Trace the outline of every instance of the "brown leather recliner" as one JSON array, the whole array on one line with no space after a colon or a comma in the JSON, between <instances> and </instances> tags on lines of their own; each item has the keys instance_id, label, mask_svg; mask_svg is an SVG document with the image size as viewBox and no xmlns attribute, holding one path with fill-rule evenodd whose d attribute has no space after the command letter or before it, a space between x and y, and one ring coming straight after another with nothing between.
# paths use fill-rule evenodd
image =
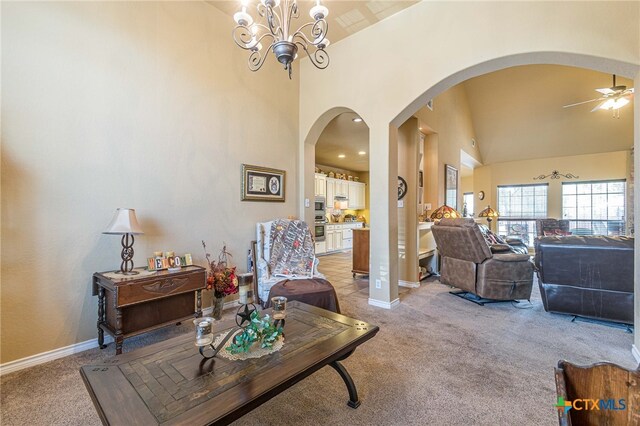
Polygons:
<instances>
[{"instance_id":1,"label":"brown leather recliner","mask_svg":"<svg viewBox=\"0 0 640 426\"><path fill-rule=\"evenodd\" d=\"M441 283L452 286L486 299L501 300L530 299L533 281L534 266L528 255L511 253L501 254L493 254L484 239L478 226L473 219L465 218L443 220L431 227L442 262L441 267Z\"/></svg>"}]
</instances>

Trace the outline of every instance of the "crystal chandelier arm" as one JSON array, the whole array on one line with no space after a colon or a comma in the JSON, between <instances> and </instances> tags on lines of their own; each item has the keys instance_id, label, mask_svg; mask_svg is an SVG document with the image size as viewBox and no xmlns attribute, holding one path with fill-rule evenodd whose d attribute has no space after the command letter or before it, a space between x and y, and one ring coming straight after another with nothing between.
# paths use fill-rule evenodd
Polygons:
<instances>
[{"instance_id":1,"label":"crystal chandelier arm","mask_svg":"<svg viewBox=\"0 0 640 426\"><path fill-rule=\"evenodd\" d=\"M324 49L317 48L313 53L313 54L309 51L308 46L306 42L296 41L296 44L303 48L307 54L310 60L315 67L319 69L325 69L329 64L329 56Z\"/></svg>"}]
</instances>

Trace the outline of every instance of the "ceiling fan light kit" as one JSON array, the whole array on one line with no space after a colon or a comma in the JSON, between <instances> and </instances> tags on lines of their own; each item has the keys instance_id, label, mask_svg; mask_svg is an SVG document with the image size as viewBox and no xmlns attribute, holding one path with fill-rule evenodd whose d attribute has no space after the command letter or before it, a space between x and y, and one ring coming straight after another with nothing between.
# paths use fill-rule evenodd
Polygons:
<instances>
[{"instance_id":1,"label":"ceiling fan light kit","mask_svg":"<svg viewBox=\"0 0 640 426\"><path fill-rule=\"evenodd\" d=\"M563 106L563 108L567 108L593 102L602 102L590 111L594 112L598 110L612 110L614 113L614 117L619 118L619 109L630 103L630 100L633 96L634 92L634 88L627 89L627 87L623 85L616 85L616 76L614 73L613 78L613 85L609 88L594 89L602 95L601 97L585 101Z\"/></svg>"}]
</instances>

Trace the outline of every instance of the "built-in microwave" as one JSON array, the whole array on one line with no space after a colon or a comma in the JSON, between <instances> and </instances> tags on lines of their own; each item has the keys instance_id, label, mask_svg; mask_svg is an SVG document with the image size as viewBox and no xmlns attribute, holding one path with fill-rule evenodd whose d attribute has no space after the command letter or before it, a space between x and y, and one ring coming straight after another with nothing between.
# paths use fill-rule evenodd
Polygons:
<instances>
[{"instance_id":1,"label":"built-in microwave","mask_svg":"<svg viewBox=\"0 0 640 426\"><path fill-rule=\"evenodd\" d=\"M317 212L322 212L324 217L324 214L326 214L326 198L324 197L316 197L315 200L315 205L314 210Z\"/></svg>"}]
</instances>

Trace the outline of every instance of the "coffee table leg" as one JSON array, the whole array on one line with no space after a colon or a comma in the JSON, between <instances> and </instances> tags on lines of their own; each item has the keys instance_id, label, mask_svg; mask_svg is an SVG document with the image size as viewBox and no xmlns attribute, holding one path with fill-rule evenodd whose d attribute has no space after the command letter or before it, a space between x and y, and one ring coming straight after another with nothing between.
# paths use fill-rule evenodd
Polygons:
<instances>
[{"instance_id":1,"label":"coffee table leg","mask_svg":"<svg viewBox=\"0 0 640 426\"><path fill-rule=\"evenodd\" d=\"M356 387L353 380L344 366L338 361L334 361L329 365L337 371L345 383L347 387L349 394L349 400L347 404L350 407L355 409L359 407L361 403L358 397Z\"/></svg>"}]
</instances>

